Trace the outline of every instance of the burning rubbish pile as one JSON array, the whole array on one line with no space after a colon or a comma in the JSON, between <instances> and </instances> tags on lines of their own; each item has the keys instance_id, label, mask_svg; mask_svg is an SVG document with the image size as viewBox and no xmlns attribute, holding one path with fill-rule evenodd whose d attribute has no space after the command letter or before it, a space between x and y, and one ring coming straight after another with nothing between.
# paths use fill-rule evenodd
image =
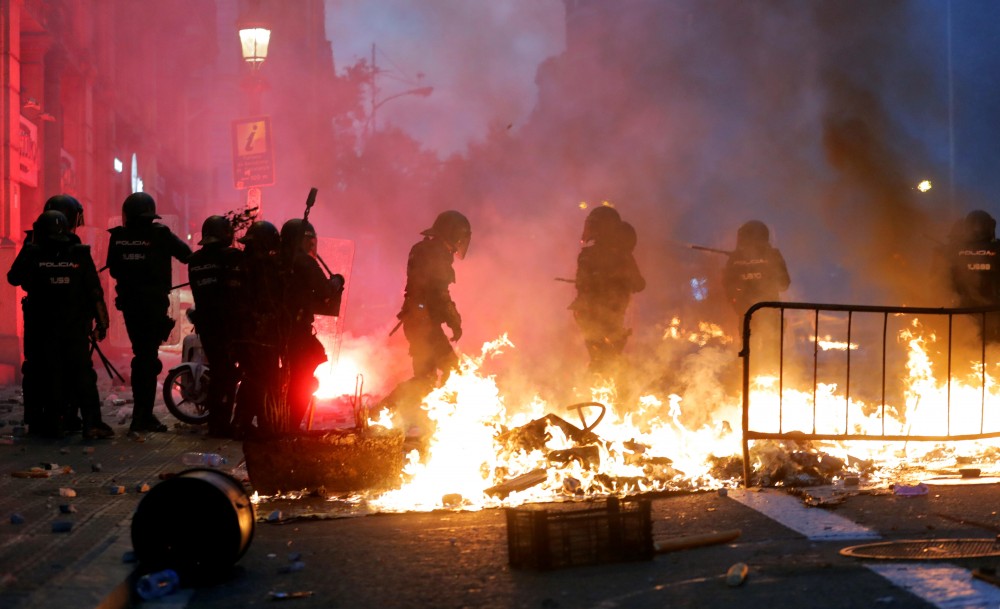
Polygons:
<instances>
[{"instance_id":1,"label":"burning rubbish pile","mask_svg":"<svg viewBox=\"0 0 1000 609\"><path fill-rule=\"evenodd\" d=\"M572 496L586 494L583 478L590 478L592 491L595 487L606 493L634 493L658 484L662 486L683 475L672 467L670 458L650 456L650 447L634 441L627 441L618 446L604 440L592 431L602 420L607 411L606 405L596 402L587 402L570 406L579 412L584 428L579 428L557 415L548 414L520 427L501 433L496 439L506 453L526 452L543 454L544 466L485 490L485 494L502 499L514 491L521 491L548 480L550 470L561 482L561 493ZM642 475L623 476L603 472L601 464L609 460L618 461L638 469ZM592 423L587 424L583 413L586 408L600 408L600 413ZM562 436L567 448L551 449L547 446L556 434Z\"/></svg>"},{"instance_id":2,"label":"burning rubbish pile","mask_svg":"<svg viewBox=\"0 0 1000 609\"><path fill-rule=\"evenodd\" d=\"M640 392L626 404L613 387L592 387L589 400L554 407L535 395L515 404L512 396L503 395L495 379L484 373L484 362L514 347L506 336L485 345L479 357L463 356L460 368L422 400L429 427L418 450L411 450L395 468L401 472L393 489L365 487L336 500L362 506L369 511L424 511L442 508L470 509L656 493L705 491L744 485L741 422L743 415L742 396L722 379L739 359L732 345L683 330L673 321L663 339L691 343L677 369L696 361L701 367L684 382L671 385L678 392ZM907 441L906 432L922 433L934 427L942 395L961 396L981 391L962 382L938 379L927 352L934 339L928 332L921 341L912 338L921 328L908 322L898 338L900 355L891 355L906 368L892 397L900 401L881 405L846 396L836 382L823 379L804 389L792 379L781 382L766 375L751 376L749 424L755 430L774 429L772 437L757 437L750 445L749 485L803 487L860 481L863 486L888 485L912 478L917 468L925 474L945 461L971 463L991 448L984 443L960 447L958 442ZM367 427L397 436L406 433L390 411L368 412ZM804 341L810 355L822 346L813 331ZM864 437L878 433L903 439L872 442ZM952 410L952 427L964 429L969 424ZM857 362L866 354L854 339L850 348ZM340 365L350 360L353 350L348 342L341 353ZM985 394L986 402L996 400L992 383ZM840 344L823 336L822 344Z\"/></svg>"}]
</instances>

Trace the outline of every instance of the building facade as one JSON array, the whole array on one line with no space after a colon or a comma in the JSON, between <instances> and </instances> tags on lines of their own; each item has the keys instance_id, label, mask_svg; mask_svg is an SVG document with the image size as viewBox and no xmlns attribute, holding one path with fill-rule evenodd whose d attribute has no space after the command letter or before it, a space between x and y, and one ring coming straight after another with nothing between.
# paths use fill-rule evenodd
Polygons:
<instances>
[{"instance_id":1,"label":"building facade","mask_svg":"<svg viewBox=\"0 0 1000 609\"><path fill-rule=\"evenodd\" d=\"M274 55L276 71L301 77L310 101L307 107L269 106L277 91L263 91L260 109L288 132L322 139L327 118L322 112L321 83L333 78L333 59L323 31L323 0L308 0L291 5L269 0L159 0L150 3L131 0L0 0L0 72L4 86L0 106L3 127L0 160L0 267L8 269L47 197L60 193L73 194L85 207L85 225L78 233L91 248L98 268L104 267L108 228L118 223L121 203L129 193L140 190L151 193L165 222L195 247L201 222L208 215L225 212L245 204L247 193L233 184L232 123L247 114L246 68L240 53L237 23L252 11L274 30L274 48L289 47ZM20 373L22 328L20 291L0 281L0 384L17 381ZM118 347L126 346L123 331L111 330ZM277 138L274 146L292 149L295 143ZM113 313L113 283L105 285ZM322 75L307 79L303 66Z\"/></svg>"}]
</instances>

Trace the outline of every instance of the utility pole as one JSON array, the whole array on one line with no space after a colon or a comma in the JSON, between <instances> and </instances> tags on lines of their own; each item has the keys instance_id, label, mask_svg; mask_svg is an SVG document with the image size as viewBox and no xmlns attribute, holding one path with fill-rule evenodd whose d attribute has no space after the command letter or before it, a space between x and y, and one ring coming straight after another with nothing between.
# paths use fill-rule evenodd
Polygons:
<instances>
[{"instance_id":1,"label":"utility pole","mask_svg":"<svg viewBox=\"0 0 1000 609\"><path fill-rule=\"evenodd\" d=\"M376 55L376 46L373 41L371 49L371 82L370 86L371 92L371 106L369 126L369 137L376 131L376 114L377 106L376 101L377 95L376 80L377 76Z\"/></svg>"}]
</instances>

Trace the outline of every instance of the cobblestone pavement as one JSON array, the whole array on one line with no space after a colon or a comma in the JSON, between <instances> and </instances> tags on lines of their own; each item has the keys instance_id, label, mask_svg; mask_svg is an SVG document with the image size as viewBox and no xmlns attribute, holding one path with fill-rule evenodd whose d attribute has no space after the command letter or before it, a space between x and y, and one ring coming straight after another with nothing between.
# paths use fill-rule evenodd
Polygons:
<instances>
[{"instance_id":1,"label":"cobblestone pavement","mask_svg":"<svg viewBox=\"0 0 1000 609\"><path fill-rule=\"evenodd\" d=\"M114 439L87 441L77 434L58 440L23 437L23 411L19 387L0 387L0 577L0 606L6 609L56 607L85 607L110 606L109 595L129 576L135 566L127 560L132 549L130 528L132 514L146 491L167 475L189 468L180 459L185 452L214 452L223 455L231 466L242 461L241 443L207 438L203 429L176 422L158 399L154 413L171 428L168 432L129 437L127 431L131 415L131 396L129 390L109 385L101 387L103 419L117 431Z\"/></svg>"}]
</instances>

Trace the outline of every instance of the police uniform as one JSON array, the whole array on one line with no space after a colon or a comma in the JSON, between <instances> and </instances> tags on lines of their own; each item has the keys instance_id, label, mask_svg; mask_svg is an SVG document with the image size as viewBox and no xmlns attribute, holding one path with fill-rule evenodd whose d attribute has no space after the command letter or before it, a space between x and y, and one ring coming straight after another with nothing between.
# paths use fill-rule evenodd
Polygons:
<instances>
[{"instance_id":1,"label":"police uniform","mask_svg":"<svg viewBox=\"0 0 1000 609\"><path fill-rule=\"evenodd\" d=\"M231 422L239 377L236 358L235 343L240 336L236 308L242 295L243 271L243 251L221 243L208 243L192 254L188 262L188 275L195 306L192 318L211 370L207 399L209 435L224 437L231 435Z\"/></svg>"},{"instance_id":2,"label":"police uniform","mask_svg":"<svg viewBox=\"0 0 1000 609\"><path fill-rule=\"evenodd\" d=\"M398 316L402 323L404 334L409 343L409 351L413 364L414 378L435 378L439 370L446 375L457 366L457 357L442 327L442 323L452 329L461 328L461 318L450 295L449 286L455 282L456 275L453 266L454 253L442 239L427 237L410 248L407 264L407 277L402 308Z\"/></svg>"},{"instance_id":3,"label":"police uniform","mask_svg":"<svg viewBox=\"0 0 1000 609\"><path fill-rule=\"evenodd\" d=\"M101 421L100 400L90 350L92 330L97 319L100 339L104 337L108 323L102 287L88 246L79 244L79 239L67 233L55 238L40 237L22 247L7 275L8 283L25 289L25 363L30 365L32 411L28 417L29 432L58 437L64 433L67 420L74 416L76 407L80 408L84 437L88 439L113 437L110 427Z\"/></svg>"},{"instance_id":4,"label":"police uniform","mask_svg":"<svg viewBox=\"0 0 1000 609\"><path fill-rule=\"evenodd\" d=\"M995 222L991 216L985 212L979 210L969 213L965 220L966 228L966 238L953 246L950 267L950 277L959 307L976 307L995 306L1000 303L1000 244L995 237ZM984 326L982 336L989 342L1000 342L1000 314L988 313L984 316L976 316L976 321Z\"/></svg>"},{"instance_id":5,"label":"police uniform","mask_svg":"<svg viewBox=\"0 0 1000 609\"><path fill-rule=\"evenodd\" d=\"M605 375L615 373L631 330L625 327L625 317L632 295L645 289L645 281L640 272L633 253L636 245L636 233L631 224L623 221L616 209L606 206L593 208L585 221L581 241L586 244L578 254L575 281L577 295L569 307L582 333L589 357L589 370L593 373Z\"/></svg>"},{"instance_id":6,"label":"police uniform","mask_svg":"<svg viewBox=\"0 0 1000 609\"><path fill-rule=\"evenodd\" d=\"M166 226L151 220L126 222L126 225L110 229L107 266L116 283L116 308L121 311L132 347L131 382L134 404L131 431L165 431L165 427L152 414L158 375L162 369L162 363L158 357L159 346L166 340L175 323L168 315L172 257L185 264L192 253L190 248Z\"/></svg>"}]
</instances>

